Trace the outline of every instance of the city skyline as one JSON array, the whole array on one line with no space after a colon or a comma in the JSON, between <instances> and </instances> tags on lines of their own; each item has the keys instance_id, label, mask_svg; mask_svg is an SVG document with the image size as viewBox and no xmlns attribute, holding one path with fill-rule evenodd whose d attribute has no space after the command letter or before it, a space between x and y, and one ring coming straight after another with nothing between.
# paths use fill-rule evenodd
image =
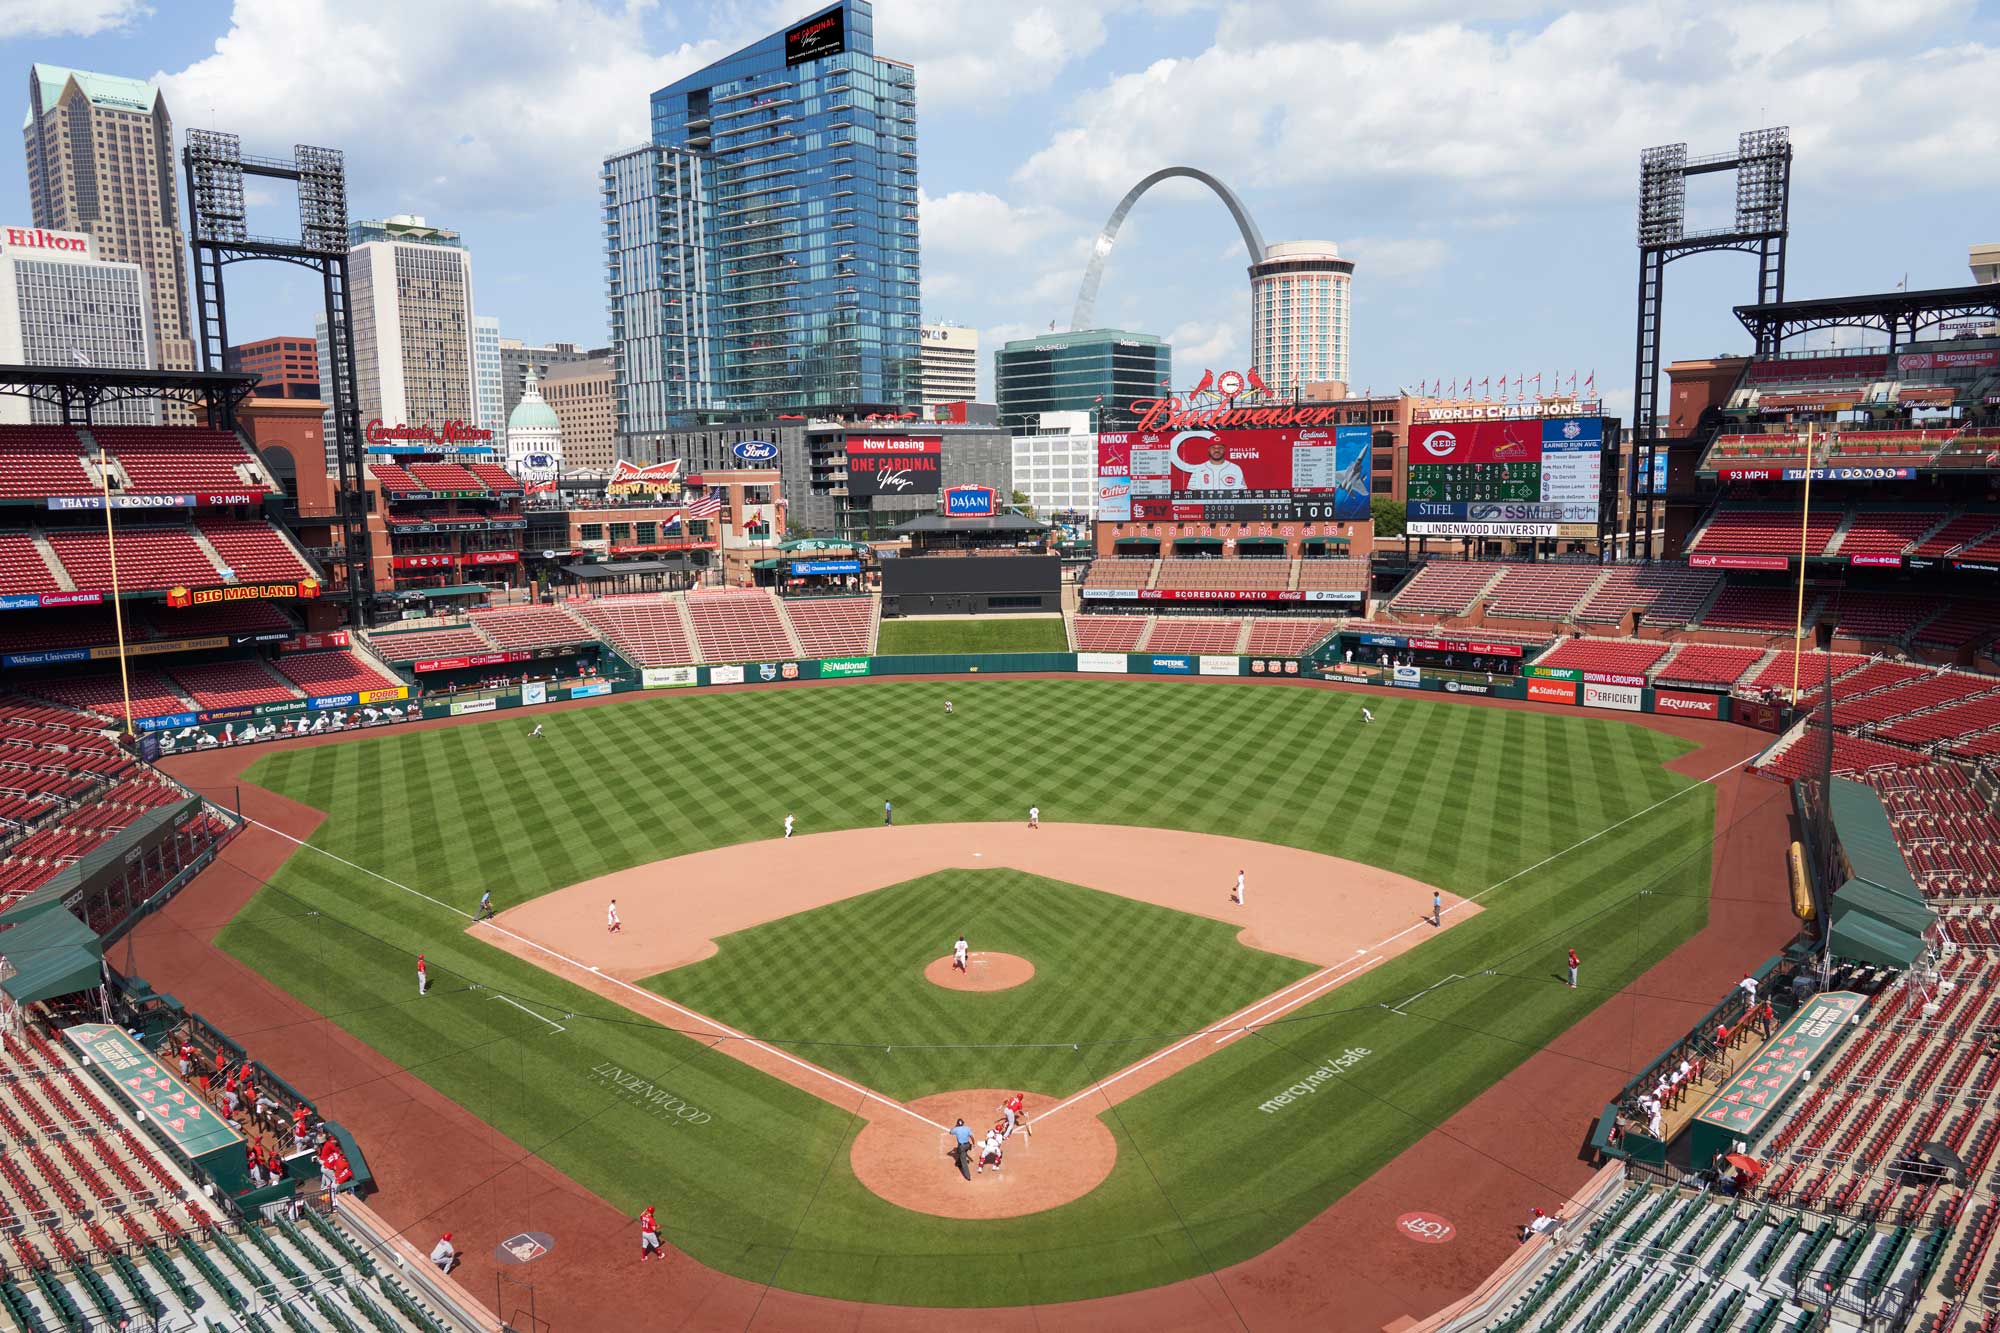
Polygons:
<instances>
[{"instance_id":1,"label":"city skyline","mask_svg":"<svg viewBox=\"0 0 2000 1333\"><path fill-rule=\"evenodd\" d=\"M985 349L1065 323L1090 242L1106 210L1141 174L1180 160L1210 169L1244 196L1270 236L1325 236L1357 263L1351 381L1355 392L1515 370L1595 373L1613 412L1630 388L1633 194L1640 148L1685 139L1695 153L1727 147L1741 128L1789 123L1797 143L1790 294L1960 284L1982 217L1956 154L1992 136L1994 111L1950 101L1949 89L2000 75L1993 10L1969 3L1910 6L1869 20L1766 4L1698 7L1668 23L1619 5L1548 14L1501 7L1479 20L1344 12L1332 5L1149 6L1094 0L1052 12L880 1L878 47L917 66L922 123L923 320L975 326ZM768 3L629 10L546 0L510 33L477 24L477 6L442 4L419 16L366 2L332 15L251 0L157 8L108 0L96 5L18 5L4 47L18 71L37 61L160 81L178 130L207 125L247 132L246 151L286 151L297 141L345 149L355 216L410 212L449 217L481 260L480 310L528 343L605 341L597 178L604 154L647 138L645 99L680 76L818 8ZM1168 185L1135 210L1105 282L1099 324L1154 332L1176 345L1180 372L1252 363L1244 255L1214 201ZM1753 289L1748 266L1724 257L1678 269L1665 320L1667 359L1747 347L1727 310ZM231 286L232 340L310 333L314 292L301 277L261 275ZM1851 192L1844 165L1860 159L1896 164L1897 191ZM27 222L26 172L19 161L0 176L0 210ZM392 32L391 51L365 70L342 57ZM553 22L572 30L574 50L557 51L533 34ZM436 71L466 62L493 70L484 81L439 79ZM1702 46L1704 33L1731 35L1726 55ZM980 396L992 397L990 356L981 357ZM1463 89L1461 99L1417 96L1421 87ZM1868 87L1868 99L1828 95L1838 87Z\"/></svg>"}]
</instances>

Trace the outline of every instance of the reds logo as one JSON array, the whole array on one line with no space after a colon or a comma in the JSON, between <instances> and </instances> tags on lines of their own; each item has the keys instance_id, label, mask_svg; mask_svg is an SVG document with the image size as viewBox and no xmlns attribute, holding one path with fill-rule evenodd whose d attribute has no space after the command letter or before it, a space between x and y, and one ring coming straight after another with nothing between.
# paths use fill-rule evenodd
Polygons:
<instances>
[{"instance_id":1,"label":"reds logo","mask_svg":"<svg viewBox=\"0 0 2000 1333\"><path fill-rule=\"evenodd\" d=\"M1457 441L1453 431L1440 429L1433 431L1421 441L1421 447L1434 457L1443 458L1449 457L1457 448Z\"/></svg>"}]
</instances>

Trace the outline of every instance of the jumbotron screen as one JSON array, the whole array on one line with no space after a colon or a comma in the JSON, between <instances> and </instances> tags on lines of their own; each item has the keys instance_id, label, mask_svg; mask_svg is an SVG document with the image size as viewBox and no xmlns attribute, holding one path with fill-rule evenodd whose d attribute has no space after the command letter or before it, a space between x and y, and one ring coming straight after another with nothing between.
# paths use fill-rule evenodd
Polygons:
<instances>
[{"instance_id":1,"label":"jumbotron screen","mask_svg":"<svg viewBox=\"0 0 2000 1333\"><path fill-rule=\"evenodd\" d=\"M1365 520L1370 514L1371 433L1366 425L1318 428L1109 432L1099 434L1099 519L1113 521L1195 521L1222 522Z\"/></svg>"},{"instance_id":2,"label":"jumbotron screen","mask_svg":"<svg viewBox=\"0 0 2000 1333\"><path fill-rule=\"evenodd\" d=\"M1408 458L1408 531L1414 535L1554 537L1559 526L1598 523L1604 423L1597 417L1558 418L1417 424L1411 428Z\"/></svg>"}]
</instances>

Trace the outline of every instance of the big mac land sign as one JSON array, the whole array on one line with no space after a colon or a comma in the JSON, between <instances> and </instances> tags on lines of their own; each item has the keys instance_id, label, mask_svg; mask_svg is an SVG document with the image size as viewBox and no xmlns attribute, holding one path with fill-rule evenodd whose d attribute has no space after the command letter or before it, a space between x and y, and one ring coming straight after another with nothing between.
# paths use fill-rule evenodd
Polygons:
<instances>
[{"instance_id":1,"label":"big mac land sign","mask_svg":"<svg viewBox=\"0 0 2000 1333\"><path fill-rule=\"evenodd\" d=\"M168 591L166 601L169 607L179 609L191 607L273 599L315 599L320 596L321 586L317 578L305 578L293 582L241 584L192 589L180 585Z\"/></svg>"}]
</instances>

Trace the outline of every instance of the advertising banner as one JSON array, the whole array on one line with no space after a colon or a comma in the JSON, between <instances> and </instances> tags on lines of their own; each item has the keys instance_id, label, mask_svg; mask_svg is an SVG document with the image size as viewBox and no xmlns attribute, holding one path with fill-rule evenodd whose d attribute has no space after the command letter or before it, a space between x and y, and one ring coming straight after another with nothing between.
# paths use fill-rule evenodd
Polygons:
<instances>
[{"instance_id":1,"label":"advertising banner","mask_svg":"<svg viewBox=\"0 0 2000 1333\"><path fill-rule=\"evenodd\" d=\"M429 553L425 554L392 557L391 564L393 570L450 569L453 564L453 556L449 553Z\"/></svg>"},{"instance_id":2,"label":"advertising banner","mask_svg":"<svg viewBox=\"0 0 2000 1333\"><path fill-rule=\"evenodd\" d=\"M1193 659L1185 656L1152 656L1149 660L1149 670L1156 674L1192 674L1194 667Z\"/></svg>"},{"instance_id":3,"label":"advertising banner","mask_svg":"<svg viewBox=\"0 0 2000 1333\"><path fill-rule=\"evenodd\" d=\"M1900 354L1897 360L1899 370L1904 371L1943 369L1976 369L2000 365L2000 349L1975 349L1959 351L1947 350Z\"/></svg>"},{"instance_id":4,"label":"advertising banner","mask_svg":"<svg viewBox=\"0 0 2000 1333\"><path fill-rule=\"evenodd\" d=\"M1254 675L1286 675L1297 676L1299 672L1299 662L1295 659L1273 659L1259 658L1250 661L1250 672Z\"/></svg>"},{"instance_id":5,"label":"advertising banner","mask_svg":"<svg viewBox=\"0 0 2000 1333\"><path fill-rule=\"evenodd\" d=\"M524 650L508 650L500 652L417 661L411 664L411 671L419 674L439 671L509 664L530 660L531 654ZM384 642L392 646L393 640Z\"/></svg>"},{"instance_id":6,"label":"advertising banner","mask_svg":"<svg viewBox=\"0 0 2000 1333\"><path fill-rule=\"evenodd\" d=\"M941 483L941 436L852 436L846 439L849 496L939 494Z\"/></svg>"},{"instance_id":7,"label":"advertising banner","mask_svg":"<svg viewBox=\"0 0 2000 1333\"><path fill-rule=\"evenodd\" d=\"M950 487L944 491L944 511L947 517L992 517L998 512L997 492L992 487L976 485Z\"/></svg>"},{"instance_id":8,"label":"advertising banner","mask_svg":"<svg viewBox=\"0 0 2000 1333\"><path fill-rule=\"evenodd\" d=\"M819 675L823 678L848 678L866 676L870 674L871 659L867 657L848 657L844 658L821 659L819 663Z\"/></svg>"},{"instance_id":9,"label":"advertising banner","mask_svg":"<svg viewBox=\"0 0 2000 1333\"><path fill-rule=\"evenodd\" d=\"M1199 674L1206 676L1235 676L1241 674L1241 662L1236 656L1224 656L1204 655L1199 658Z\"/></svg>"},{"instance_id":10,"label":"advertising banner","mask_svg":"<svg viewBox=\"0 0 2000 1333\"><path fill-rule=\"evenodd\" d=\"M744 683L744 668L740 665L721 665L709 667L709 680L711 684L719 685Z\"/></svg>"},{"instance_id":11,"label":"advertising banner","mask_svg":"<svg viewBox=\"0 0 2000 1333\"><path fill-rule=\"evenodd\" d=\"M1592 671L1583 671L1582 676L1585 683L1628 687L1633 688L1643 688L1646 683L1644 675L1621 673L1607 673Z\"/></svg>"},{"instance_id":12,"label":"advertising banner","mask_svg":"<svg viewBox=\"0 0 2000 1333\"><path fill-rule=\"evenodd\" d=\"M1110 522L1129 522L1132 518L1132 503L1133 483L1131 477L1124 475L1101 475L1098 479L1098 494L1096 516L1099 520Z\"/></svg>"},{"instance_id":13,"label":"advertising banner","mask_svg":"<svg viewBox=\"0 0 2000 1333\"><path fill-rule=\"evenodd\" d=\"M1783 729L1783 711L1778 706L1768 703L1737 699L1732 701L1731 710L1733 720L1765 732L1776 734Z\"/></svg>"},{"instance_id":14,"label":"advertising banner","mask_svg":"<svg viewBox=\"0 0 2000 1333\"><path fill-rule=\"evenodd\" d=\"M270 599L293 599L310 600L320 597L321 585L317 579L309 577L292 582L264 583L250 583L193 589L181 586L170 589L166 595L166 605L174 609Z\"/></svg>"},{"instance_id":15,"label":"advertising banner","mask_svg":"<svg viewBox=\"0 0 2000 1333\"><path fill-rule=\"evenodd\" d=\"M450 705L451 716L458 716L491 712L497 710L497 701L494 697L470 700L453 700Z\"/></svg>"},{"instance_id":16,"label":"advertising banner","mask_svg":"<svg viewBox=\"0 0 2000 1333\"><path fill-rule=\"evenodd\" d=\"M1526 681L1526 697L1531 700L1572 705L1577 702L1578 685L1572 681L1531 678Z\"/></svg>"},{"instance_id":17,"label":"advertising banner","mask_svg":"<svg viewBox=\"0 0 2000 1333\"><path fill-rule=\"evenodd\" d=\"M350 639L348 630L337 630L323 633L302 633L293 635L277 646L280 655L298 652L346 648L350 646Z\"/></svg>"},{"instance_id":18,"label":"advertising banner","mask_svg":"<svg viewBox=\"0 0 2000 1333\"><path fill-rule=\"evenodd\" d=\"M1600 684L1587 681L1583 687L1581 703L1587 707L1633 712L1641 711L1644 691L1638 687L1610 684Z\"/></svg>"},{"instance_id":19,"label":"advertising banner","mask_svg":"<svg viewBox=\"0 0 2000 1333\"><path fill-rule=\"evenodd\" d=\"M697 669L691 665L670 667L654 667L642 668L641 683L644 689L676 688L694 686L697 682Z\"/></svg>"},{"instance_id":20,"label":"advertising banner","mask_svg":"<svg viewBox=\"0 0 2000 1333\"><path fill-rule=\"evenodd\" d=\"M861 564L859 560L803 560L791 562L790 572L795 576L847 575L861 572Z\"/></svg>"},{"instance_id":21,"label":"advertising banner","mask_svg":"<svg viewBox=\"0 0 2000 1333\"><path fill-rule=\"evenodd\" d=\"M1406 524L1406 531L1412 535L1427 536L1551 538L1558 536L1558 523L1495 522L1411 521Z\"/></svg>"},{"instance_id":22,"label":"advertising banner","mask_svg":"<svg viewBox=\"0 0 2000 1333\"><path fill-rule=\"evenodd\" d=\"M570 687L569 697L573 699L602 696L612 693L612 684L608 681L597 681Z\"/></svg>"},{"instance_id":23,"label":"advertising banner","mask_svg":"<svg viewBox=\"0 0 2000 1333\"><path fill-rule=\"evenodd\" d=\"M1915 467L1876 466L1811 468L1812 480L1858 481L1914 480L1919 473ZM1803 481L1808 473L1805 468L1787 467L1782 468L1725 467L1716 469L1715 474L1720 481Z\"/></svg>"},{"instance_id":24,"label":"advertising banner","mask_svg":"<svg viewBox=\"0 0 2000 1333\"><path fill-rule=\"evenodd\" d=\"M1397 664L1393 669L1392 683L1398 687L1420 688L1422 679L1422 669L1415 666Z\"/></svg>"},{"instance_id":25,"label":"advertising banner","mask_svg":"<svg viewBox=\"0 0 2000 1333\"><path fill-rule=\"evenodd\" d=\"M1121 653L1104 653L1086 652L1077 654L1077 668L1079 672L1121 674L1127 672L1127 656Z\"/></svg>"},{"instance_id":26,"label":"advertising banner","mask_svg":"<svg viewBox=\"0 0 2000 1333\"><path fill-rule=\"evenodd\" d=\"M190 508L196 505L196 496L192 494L123 494L110 496L110 507L115 510L148 510ZM51 510L104 510L106 497L99 495L50 496L45 499L46 507Z\"/></svg>"},{"instance_id":27,"label":"advertising banner","mask_svg":"<svg viewBox=\"0 0 2000 1333\"><path fill-rule=\"evenodd\" d=\"M1903 562L1899 555L1855 555L1848 558L1850 566L1861 567L1900 568Z\"/></svg>"},{"instance_id":28,"label":"advertising banner","mask_svg":"<svg viewBox=\"0 0 2000 1333\"><path fill-rule=\"evenodd\" d=\"M1407 647L1414 650L1468 653L1485 656L1513 657L1517 658L1523 656L1523 646L1518 644L1488 642L1477 640L1442 639L1409 637L1404 642Z\"/></svg>"},{"instance_id":29,"label":"advertising banner","mask_svg":"<svg viewBox=\"0 0 2000 1333\"><path fill-rule=\"evenodd\" d=\"M1689 568L1741 569L1746 570L1786 570L1789 566L1789 557L1773 555L1707 555L1695 553L1687 557Z\"/></svg>"},{"instance_id":30,"label":"advertising banner","mask_svg":"<svg viewBox=\"0 0 2000 1333\"><path fill-rule=\"evenodd\" d=\"M358 701L361 705L366 705L407 700L409 696L409 688L405 686L359 692Z\"/></svg>"},{"instance_id":31,"label":"advertising banner","mask_svg":"<svg viewBox=\"0 0 2000 1333\"><path fill-rule=\"evenodd\" d=\"M1538 665L1529 665L1523 668L1523 675L1528 677L1576 682L1583 678L1580 670L1572 668L1557 668Z\"/></svg>"},{"instance_id":32,"label":"advertising banner","mask_svg":"<svg viewBox=\"0 0 2000 1333\"><path fill-rule=\"evenodd\" d=\"M842 8L806 21L786 31L784 35L784 46L787 69L816 60L844 53L847 49L845 43L845 23L846 11Z\"/></svg>"},{"instance_id":33,"label":"advertising banner","mask_svg":"<svg viewBox=\"0 0 2000 1333\"><path fill-rule=\"evenodd\" d=\"M1293 590L1151 589L1083 589L1081 595L1087 600L1142 601L1219 601L1277 603L1348 602L1359 600L1365 591L1359 587L1349 590L1327 589Z\"/></svg>"},{"instance_id":34,"label":"advertising banner","mask_svg":"<svg viewBox=\"0 0 2000 1333\"><path fill-rule=\"evenodd\" d=\"M623 458L615 462L613 474L607 483L605 494L613 496L640 494L678 496L683 488L682 460L672 459L643 467Z\"/></svg>"},{"instance_id":35,"label":"advertising banner","mask_svg":"<svg viewBox=\"0 0 2000 1333\"><path fill-rule=\"evenodd\" d=\"M538 705L547 702L547 688L545 682L534 681L523 683L521 687L521 705L526 706Z\"/></svg>"},{"instance_id":36,"label":"advertising banner","mask_svg":"<svg viewBox=\"0 0 2000 1333\"><path fill-rule=\"evenodd\" d=\"M1720 717L1721 696L1662 689L1655 692L1654 712L1662 714L1701 717L1715 719Z\"/></svg>"}]
</instances>

